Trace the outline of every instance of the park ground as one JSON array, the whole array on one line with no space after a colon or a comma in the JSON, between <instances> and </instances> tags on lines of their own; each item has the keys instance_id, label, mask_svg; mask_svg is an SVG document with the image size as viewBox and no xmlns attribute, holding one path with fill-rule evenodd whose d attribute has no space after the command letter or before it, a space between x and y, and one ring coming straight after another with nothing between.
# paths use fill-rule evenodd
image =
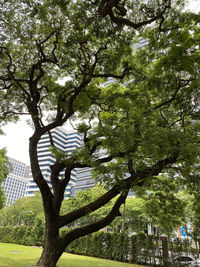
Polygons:
<instances>
[{"instance_id":1,"label":"park ground","mask_svg":"<svg viewBox=\"0 0 200 267\"><path fill-rule=\"evenodd\" d=\"M0 267L30 267L34 265L37 261L41 254L42 249L37 247L31 247L14 244L0 243ZM124 263L96 258L77 255L66 253L64 253L60 259L58 263L58 267L104 267L138 267L138 265Z\"/></svg>"}]
</instances>

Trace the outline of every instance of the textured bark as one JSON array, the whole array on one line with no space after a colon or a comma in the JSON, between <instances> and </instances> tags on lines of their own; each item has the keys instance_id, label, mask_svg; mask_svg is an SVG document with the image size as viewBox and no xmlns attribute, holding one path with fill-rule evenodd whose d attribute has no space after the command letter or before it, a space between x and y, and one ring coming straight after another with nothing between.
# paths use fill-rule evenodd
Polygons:
<instances>
[{"instance_id":1,"label":"textured bark","mask_svg":"<svg viewBox=\"0 0 200 267\"><path fill-rule=\"evenodd\" d=\"M54 245L56 244L52 244L49 242L44 248L41 256L37 264L37 266L46 267L55 267L59 259L63 252L64 251L58 251L58 248Z\"/></svg>"},{"instance_id":2,"label":"textured bark","mask_svg":"<svg viewBox=\"0 0 200 267\"><path fill-rule=\"evenodd\" d=\"M52 224L46 227L45 243L44 246L41 256L37 264L37 266L46 267L55 267L60 257L64 251L65 250L65 246L62 245L61 240L59 237L59 231L57 227L52 223Z\"/></svg>"},{"instance_id":3,"label":"textured bark","mask_svg":"<svg viewBox=\"0 0 200 267\"><path fill-rule=\"evenodd\" d=\"M63 237L59 237L59 228L56 223L51 222L46 227L45 243L42 254L37 264L37 266L44 267L56 267L56 265L63 252L64 252L66 247L74 240L78 238L94 232L99 230L106 226L112 222L114 218L121 215L119 211L121 204L125 202L127 195L127 193L124 194L119 196L108 215L104 218L100 220L85 226L78 228L74 229L68 233Z\"/></svg>"}]
</instances>

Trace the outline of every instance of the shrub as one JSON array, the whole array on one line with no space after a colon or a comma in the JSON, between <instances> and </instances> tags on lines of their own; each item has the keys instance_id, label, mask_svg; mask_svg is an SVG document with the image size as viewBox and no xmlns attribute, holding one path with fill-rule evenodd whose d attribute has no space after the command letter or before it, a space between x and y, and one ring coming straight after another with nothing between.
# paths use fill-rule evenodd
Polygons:
<instances>
[{"instance_id":1,"label":"shrub","mask_svg":"<svg viewBox=\"0 0 200 267\"><path fill-rule=\"evenodd\" d=\"M27 226L22 225L20 226L4 226L0 227L0 242L13 243L19 244L23 244L23 239L26 233L26 231L30 228Z\"/></svg>"}]
</instances>

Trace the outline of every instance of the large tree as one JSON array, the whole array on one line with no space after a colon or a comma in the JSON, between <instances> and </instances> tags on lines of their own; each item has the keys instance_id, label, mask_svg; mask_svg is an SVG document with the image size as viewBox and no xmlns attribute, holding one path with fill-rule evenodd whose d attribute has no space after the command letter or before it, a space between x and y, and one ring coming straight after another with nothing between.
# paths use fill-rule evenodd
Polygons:
<instances>
[{"instance_id":1,"label":"large tree","mask_svg":"<svg viewBox=\"0 0 200 267\"><path fill-rule=\"evenodd\" d=\"M55 1L12 1L1 2L1 20L0 53L1 57L0 86L0 115L1 121L15 118L20 115L29 114L33 123L34 132L30 139L29 150L33 178L40 190L42 195L46 226L44 249L37 265L50 267L55 265L69 243L80 237L101 229L113 221L115 217L120 215L119 208L124 203L130 189L136 190L149 182L161 172L166 172L171 165L188 160L189 151L185 148L194 146L198 122L192 124L189 113L185 121L185 99L190 100L190 110L192 103L192 90L186 90L194 86L195 74L189 72L186 76L182 69L173 67L177 55L173 48L173 36L177 39L192 19L190 14L182 15L177 11L177 5L183 2L178 0L133 1L107 0L98 1L82 0L71 1L67 0ZM103 182L110 190L90 203L64 215L59 215L66 187L69 182L71 171L76 168L84 168L92 167L99 182ZM51 130L70 121L75 121L78 117L82 122L77 127L83 138L84 146L69 156L57 150L51 136ZM56 161L51 167L51 179L52 189L51 191L41 172L37 155L37 146L41 136L45 133L49 134ZM63 236L59 236L59 229L91 212L97 210L117 196L111 209L103 219L73 229ZM140 36L148 41L145 49L136 51L134 45ZM102 86L110 78L114 79L112 84L106 87ZM65 178L59 179L59 173L65 169ZM169 36L171 51L166 44L166 40ZM193 147L192 159L196 157L196 151ZM63 78L66 82L59 83ZM192 62L192 69L196 67Z\"/></svg>"}]
</instances>

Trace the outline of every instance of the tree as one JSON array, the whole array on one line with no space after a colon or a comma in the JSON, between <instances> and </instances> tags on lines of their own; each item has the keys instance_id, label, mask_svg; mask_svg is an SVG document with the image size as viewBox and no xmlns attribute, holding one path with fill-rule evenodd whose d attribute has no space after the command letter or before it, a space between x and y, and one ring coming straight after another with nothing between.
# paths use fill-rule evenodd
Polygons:
<instances>
[{"instance_id":1,"label":"tree","mask_svg":"<svg viewBox=\"0 0 200 267\"><path fill-rule=\"evenodd\" d=\"M0 149L0 209L2 209L5 201L4 191L1 185L3 181L6 177L8 173L8 161L6 155L6 150L4 149Z\"/></svg>"},{"instance_id":2,"label":"tree","mask_svg":"<svg viewBox=\"0 0 200 267\"><path fill-rule=\"evenodd\" d=\"M43 210L42 205L42 201L41 197L38 193L36 196L32 197L25 197L21 199L18 199L16 202L9 206L4 207L0 212L0 225L4 226L7 225L14 225L12 226L22 225L33 226L35 222L36 218L36 217L41 215Z\"/></svg>"},{"instance_id":3,"label":"tree","mask_svg":"<svg viewBox=\"0 0 200 267\"><path fill-rule=\"evenodd\" d=\"M151 191L148 192L145 197L144 212L149 219L150 222L155 226L163 233L167 234L170 236L173 231L185 223L186 214L185 213L186 202L183 198L179 193L179 189L177 181L165 176L159 176L151 186Z\"/></svg>"},{"instance_id":4,"label":"tree","mask_svg":"<svg viewBox=\"0 0 200 267\"><path fill-rule=\"evenodd\" d=\"M192 237L199 245L199 252L200 250L200 237L199 239L200 233L200 204L199 206L200 197L199 168L199 162L194 162L189 165L187 165L184 169L179 167L177 171L181 174L182 174L182 185L183 189L187 191L188 194L184 197L187 198L188 205L187 210L186 209L188 219L191 225L191 233L190 233Z\"/></svg>"},{"instance_id":5,"label":"tree","mask_svg":"<svg viewBox=\"0 0 200 267\"><path fill-rule=\"evenodd\" d=\"M42 266L54 267L68 244L78 238L103 228L112 222L114 218L120 215L119 208L125 202L129 189L137 190L162 172L166 172L170 166L188 159L186 148L193 146L192 160L196 157L195 139L197 134L196 124L183 124L183 112L177 99L185 103L184 97L181 93L194 86L193 73L185 76L181 69L173 70L173 60L177 56L172 54L163 56L166 46L166 39L169 35L171 39L169 52L173 52L173 36L179 35L179 29L183 29L190 18L190 14L181 15L176 7L181 1L160 0L150 1L116 1L111 0L93 1L74 1L64 0L55 2L50 0L36 2L11 0L1 4L1 31L0 44L1 62L0 89L0 120L13 119L20 115L30 115L34 130L29 145L30 160L33 178L41 192L45 216L45 242L43 251L37 265ZM64 215L60 214L65 189L70 179L72 169L92 167L98 180L104 183L110 190L94 201ZM76 126L83 137L84 146L69 156L57 150L51 135L51 130L77 118L83 122ZM51 167L51 191L41 172L37 156L37 144L44 133L49 134L56 161ZM115 197L117 197L111 209L106 216L94 222L72 229L63 236L59 236L59 229L102 207ZM147 39L149 43L142 51L135 52L132 46L140 36ZM102 86L110 78L114 78L113 83L107 87ZM188 94L187 100L192 104L191 100L193 95L191 90ZM59 180L59 173L65 169L65 177ZM153 42L156 38L162 40L157 46ZM66 80L63 85L58 82L62 77ZM192 118L187 114L187 119L190 123ZM154 46L156 52L150 50Z\"/></svg>"},{"instance_id":6,"label":"tree","mask_svg":"<svg viewBox=\"0 0 200 267\"><path fill-rule=\"evenodd\" d=\"M121 208L121 212L122 216L115 219L115 220L108 228L109 230L114 231L125 231L129 234L133 234L134 233L138 234L145 233L147 226L149 222L148 216L146 214L144 208L145 204L145 200L141 198L136 196L137 197L131 197L127 198L125 205Z\"/></svg>"}]
</instances>

